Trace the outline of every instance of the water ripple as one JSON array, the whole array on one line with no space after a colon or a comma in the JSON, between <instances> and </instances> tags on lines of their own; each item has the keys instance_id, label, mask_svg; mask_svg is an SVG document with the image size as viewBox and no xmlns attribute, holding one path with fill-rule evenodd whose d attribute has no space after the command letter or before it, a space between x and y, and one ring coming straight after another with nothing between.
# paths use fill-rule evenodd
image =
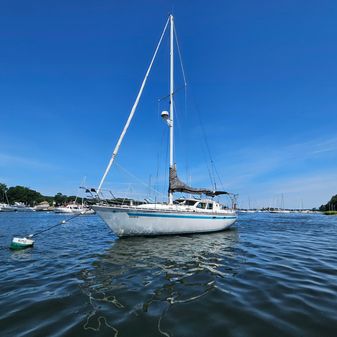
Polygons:
<instances>
[{"instance_id":1,"label":"water ripple","mask_svg":"<svg viewBox=\"0 0 337 337\"><path fill-rule=\"evenodd\" d=\"M38 213L24 214L4 214L0 215L0 276L0 336L167 336L314 336L334 337L337 324L337 251L336 240L337 218L316 215L243 214L234 230L214 234L144 238L117 239L96 216L79 218L37 239L35 247L24 251L12 252L7 249L13 233L26 234L40 230L60 220L60 215Z\"/></svg>"}]
</instances>

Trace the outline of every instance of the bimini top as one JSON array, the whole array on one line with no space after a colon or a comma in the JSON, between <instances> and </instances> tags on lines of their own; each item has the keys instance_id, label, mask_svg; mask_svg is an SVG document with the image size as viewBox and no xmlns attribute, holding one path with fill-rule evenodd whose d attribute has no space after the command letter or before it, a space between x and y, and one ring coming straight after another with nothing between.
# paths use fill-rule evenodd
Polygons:
<instances>
[{"instance_id":1,"label":"bimini top","mask_svg":"<svg viewBox=\"0 0 337 337\"><path fill-rule=\"evenodd\" d=\"M175 164L173 167L170 167L169 176L169 192L183 192L193 194L200 194L198 195L204 194L208 196L214 197L215 196L225 194L229 194L228 192L224 191L215 191L203 188L197 188L191 187L186 184L179 179L177 175L177 172Z\"/></svg>"}]
</instances>

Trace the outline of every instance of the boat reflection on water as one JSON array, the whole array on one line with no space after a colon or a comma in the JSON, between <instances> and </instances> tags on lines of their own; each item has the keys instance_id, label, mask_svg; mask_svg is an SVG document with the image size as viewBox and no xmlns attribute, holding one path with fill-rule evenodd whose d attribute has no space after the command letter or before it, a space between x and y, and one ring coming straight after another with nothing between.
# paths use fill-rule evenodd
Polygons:
<instances>
[{"instance_id":1,"label":"boat reflection on water","mask_svg":"<svg viewBox=\"0 0 337 337\"><path fill-rule=\"evenodd\" d=\"M144 330L145 325L149 330L148 335L152 334L155 328L159 334L166 334L161 327L161 320L169 308L176 305L200 300L217 287L217 280L233 276L239 267L236 257L236 247L238 240L238 232L234 229L229 231L209 234L182 236L167 236L151 238L138 237L116 240L112 247L94 263L92 270L83 270L81 277L83 281L82 288L83 293L88 296L91 307L84 325L84 329L97 330L110 328L116 332L123 330L126 335L131 335L137 332L137 328Z\"/></svg>"}]
</instances>

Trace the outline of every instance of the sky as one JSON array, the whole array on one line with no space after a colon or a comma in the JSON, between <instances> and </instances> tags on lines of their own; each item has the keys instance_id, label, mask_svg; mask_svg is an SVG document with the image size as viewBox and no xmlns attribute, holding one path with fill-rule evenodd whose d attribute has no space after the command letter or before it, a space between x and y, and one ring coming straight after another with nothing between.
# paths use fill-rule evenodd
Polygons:
<instances>
[{"instance_id":1,"label":"sky","mask_svg":"<svg viewBox=\"0 0 337 337\"><path fill-rule=\"evenodd\" d=\"M175 156L179 175L193 185L211 187L209 175L217 177L217 186L238 194L240 207L262 207L313 208L327 202L337 190L337 1L260 1L248 0L226 1L105 1L36 1L0 0L0 181L10 186L24 185L50 196L58 193L75 194L84 177L86 186L97 187L132 106L169 13L173 13L187 84L185 90L178 57L175 62L176 109ZM165 37L134 118L105 185L116 195L138 192L151 194L154 189L166 195L168 158L167 154L168 128L160 118L160 111L168 109L169 77L169 43Z\"/></svg>"}]
</instances>

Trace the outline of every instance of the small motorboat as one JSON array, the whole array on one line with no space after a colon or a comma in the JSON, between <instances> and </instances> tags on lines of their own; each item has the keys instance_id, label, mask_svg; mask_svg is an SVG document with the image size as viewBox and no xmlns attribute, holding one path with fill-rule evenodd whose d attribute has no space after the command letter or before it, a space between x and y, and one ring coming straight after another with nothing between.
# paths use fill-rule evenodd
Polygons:
<instances>
[{"instance_id":1,"label":"small motorboat","mask_svg":"<svg viewBox=\"0 0 337 337\"><path fill-rule=\"evenodd\" d=\"M73 203L65 206L57 207L54 210L55 213L77 214L86 214L84 215L90 214L94 214L95 212L94 210L87 206L83 204L77 204Z\"/></svg>"}]
</instances>

